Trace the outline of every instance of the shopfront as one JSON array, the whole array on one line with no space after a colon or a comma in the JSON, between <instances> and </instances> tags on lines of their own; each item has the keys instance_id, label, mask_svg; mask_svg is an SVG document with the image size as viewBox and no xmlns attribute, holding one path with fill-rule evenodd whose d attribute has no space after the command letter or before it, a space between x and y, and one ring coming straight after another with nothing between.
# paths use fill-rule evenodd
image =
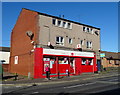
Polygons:
<instances>
[{"instance_id":1,"label":"shopfront","mask_svg":"<svg viewBox=\"0 0 120 95\"><path fill-rule=\"evenodd\" d=\"M78 75L85 72L95 72L97 70L96 63L96 58L93 52L86 52L72 51L62 50L52 49L36 48L35 52L35 56L34 73L34 78L44 78L46 77L45 66L48 65L49 65L50 69L50 77L57 77L58 75L61 76L65 76Z\"/></svg>"}]
</instances>

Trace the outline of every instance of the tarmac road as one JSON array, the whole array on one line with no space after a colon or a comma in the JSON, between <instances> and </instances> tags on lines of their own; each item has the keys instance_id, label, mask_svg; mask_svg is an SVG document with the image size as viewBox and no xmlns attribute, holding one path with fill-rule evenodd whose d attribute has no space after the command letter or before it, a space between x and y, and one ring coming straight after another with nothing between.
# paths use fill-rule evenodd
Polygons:
<instances>
[{"instance_id":1,"label":"tarmac road","mask_svg":"<svg viewBox=\"0 0 120 95\"><path fill-rule=\"evenodd\" d=\"M84 80L78 81L68 82L53 84L48 84L32 86L20 86L8 88L4 88L3 93L4 91L3 95L42 95L46 94L57 95L69 95L73 93L74 93L78 95L82 95L80 94L87 95L85 94L89 95L88 94L92 95L96 94L105 95L120 95L120 91L119 78L118 78L120 75L118 76L108 76L107 78L107 76L103 78L97 78L88 80Z\"/></svg>"}]
</instances>

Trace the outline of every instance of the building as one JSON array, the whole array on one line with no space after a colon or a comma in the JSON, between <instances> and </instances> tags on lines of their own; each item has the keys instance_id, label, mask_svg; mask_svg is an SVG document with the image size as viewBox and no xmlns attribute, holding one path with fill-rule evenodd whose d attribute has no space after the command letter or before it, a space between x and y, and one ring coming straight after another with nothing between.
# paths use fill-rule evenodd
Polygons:
<instances>
[{"instance_id":1,"label":"building","mask_svg":"<svg viewBox=\"0 0 120 95\"><path fill-rule=\"evenodd\" d=\"M7 72L9 68L9 63L10 51L10 47L0 47L0 61L1 61L4 72Z\"/></svg>"},{"instance_id":2,"label":"building","mask_svg":"<svg viewBox=\"0 0 120 95\"><path fill-rule=\"evenodd\" d=\"M119 67L120 65L120 57L119 56L120 54L116 52L113 52L101 51L102 54L104 54L104 57L102 57L101 66L102 64L103 68L114 67Z\"/></svg>"},{"instance_id":3,"label":"building","mask_svg":"<svg viewBox=\"0 0 120 95\"><path fill-rule=\"evenodd\" d=\"M54 76L58 76L58 75L62 76L66 75L66 71L68 71L70 75L78 75L85 72L93 72L97 71L97 64L100 60L100 55L99 57L100 49L100 28L98 28L88 25L83 24L69 20L62 18L42 13L23 8L13 29L11 35L11 43L10 64L10 72L15 73L17 73L23 75L27 75L36 78L44 78L45 76L44 66L49 63L51 72L51 77Z\"/></svg>"}]
</instances>

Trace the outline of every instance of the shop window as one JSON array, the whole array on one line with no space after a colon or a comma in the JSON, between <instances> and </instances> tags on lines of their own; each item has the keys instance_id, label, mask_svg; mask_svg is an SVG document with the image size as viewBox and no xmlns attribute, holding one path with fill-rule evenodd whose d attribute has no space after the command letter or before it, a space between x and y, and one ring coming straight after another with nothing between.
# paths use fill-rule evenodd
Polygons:
<instances>
[{"instance_id":1,"label":"shop window","mask_svg":"<svg viewBox=\"0 0 120 95\"><path fill-rule=\"evenodd\" d=\"M70 58L70 66L71 68L75 67L75 62L74 58Z\"/></svg>"},{"instance_id":2,"label":"shop window","mask_svg":"<svg viewBox=\"0 0 120 95\"><path fill-rule=\"evenodd\" d=\"M64 43L64 38L62 37L56 37L56 44L58 45L62 45L63 47Z\"/></svg>"},{"instance_id":3,"label":"shop window","mask_svg":"<svg viewBox=\"0 0 120 95\"><path fill-rule=\"evenodd\" d=\"M59 64L68 64L68 58L66 57L58 57L58 60Z\"/></svg>"},{"instance_id":4,"label":"shop window","mask_svg":"<svg viewBox=\"0 0 120 95\"><path fill-rule=\"evenodd\" d=\"M43 60L44 62L44 70L45 72L45 68L47 65L52 69L53 68L53 64L55 64L56 58L57 57L49 56L44 56Z\"/></svg>"},{"instance_id":5,"label":"shop window","mask_svg":"<svg viewBox=\"0 0 120 95\"><path fill-rule=\"evenodd\" d=\"M86 65L86 59L82 59L82 65Z\"/></svg>"},{"instance_id":6,"label":"shop window","mask_svg":"<svg viewBox=\"0 0 120 95\"><path fill-rule=\"evenodd\" d=\"M88 59L88 65L93 65L93 60L92 59Z\"/></svg>"},{"instance_id":7,"label":"shop window","mask_svg":"<svg viewBox=\"0 0 120 95\"><path fill-rule=\"evenodd\" d=\"M82 58L82 65L93 65L93 59L89 58Z\"/></svg>"}]
</instances>

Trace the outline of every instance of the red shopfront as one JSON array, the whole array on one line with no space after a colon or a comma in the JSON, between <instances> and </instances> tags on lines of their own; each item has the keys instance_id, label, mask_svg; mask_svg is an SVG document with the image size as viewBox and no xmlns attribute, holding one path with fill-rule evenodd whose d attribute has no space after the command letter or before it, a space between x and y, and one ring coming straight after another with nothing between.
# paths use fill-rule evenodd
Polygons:
<instances>
[{"instance_id":1,"label":"red shopfront","mask_svg":"<svg viewBox=\"0 0 120 95\"><path fill-rule=\"evenodd\" d=\"M67 76L69 71L69 75L71 76L72 75L78 75L85 72L93 72L97 71L96 62L96 58L93 52L84 52L72 51L60 50L52 49L36 48L35 51L35 55L34 72L34 78L44 78L46 77L45 70L45 66L48 65L49 65L50 69L50 77L57 77L59 73L60 76Z\"/></svg>"}]
</instances>

